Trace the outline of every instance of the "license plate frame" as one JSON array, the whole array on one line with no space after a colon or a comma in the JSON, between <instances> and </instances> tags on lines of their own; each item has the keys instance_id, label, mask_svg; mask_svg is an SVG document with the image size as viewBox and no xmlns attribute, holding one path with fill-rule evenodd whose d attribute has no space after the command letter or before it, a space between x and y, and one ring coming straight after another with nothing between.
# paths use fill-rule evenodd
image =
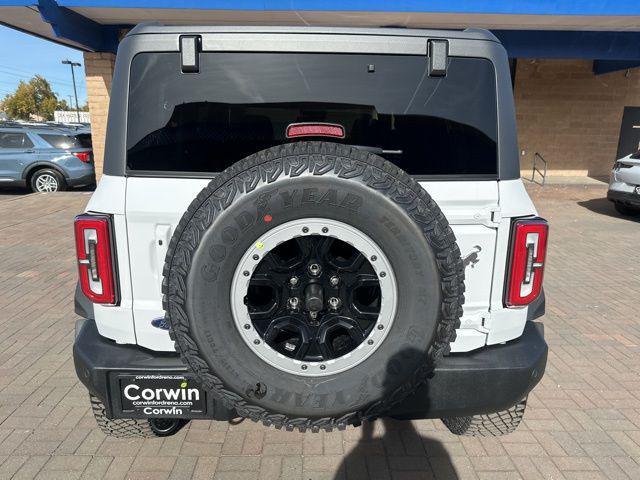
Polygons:
<instances>
[{"instance_id":1,"label":"license plate frame","mask_svg":"<svg viewBox=\"0 0 640 480\"><path fill-rule=\"evenodd\" d=\"M207 391L203 389L193 377L187 374L169 373L120 373L113 376L112 383L114 394L112 398L116 417L133 418L208 418L210 406L210 399Z\"/></svg>"}]
</instances>

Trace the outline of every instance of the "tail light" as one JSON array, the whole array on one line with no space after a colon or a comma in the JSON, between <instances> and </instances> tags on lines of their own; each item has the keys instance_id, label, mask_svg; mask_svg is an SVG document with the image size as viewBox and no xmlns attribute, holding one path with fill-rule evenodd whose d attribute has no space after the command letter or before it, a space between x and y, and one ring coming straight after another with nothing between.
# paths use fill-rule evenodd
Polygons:
<instances>
[{"instance_id":1,"label":"tail light","mask_svg":"<svg viewBox=\"0 0 640 480\"><path fill-rule=\"evenodd\" d=\"M74 225L76 248L80 284L83 292L92 302L104 304L115 304L117 300L115 276L111 238L111 220L109 216L103 215L86 215L76 216Z\"/></svg>"},{"instance_id":2,"label":"tail light","mask_svg":"<svg viewBox=\"0 0 640 480\"><path fill-rule=\"evenodd\" d=\"M84 163L89 163L91 160L92 153L93 152L90 151L86 152L75 152L72 154L78 158L78 159Z\"/></svg>"},{"instance_id":3,"label":"tail light","mask_svg":"<svg viewBox=\"0 0 640 480\"><path fill-rule=\"evenodd\" d=\"M538 218L531 219L520 219L513 222L512 227L511 249L509 270L505 295L505 306L510 307L524 306L532 302L541 293L548 234L548 225L545 219Z\"/></svg>"}]
</instances>

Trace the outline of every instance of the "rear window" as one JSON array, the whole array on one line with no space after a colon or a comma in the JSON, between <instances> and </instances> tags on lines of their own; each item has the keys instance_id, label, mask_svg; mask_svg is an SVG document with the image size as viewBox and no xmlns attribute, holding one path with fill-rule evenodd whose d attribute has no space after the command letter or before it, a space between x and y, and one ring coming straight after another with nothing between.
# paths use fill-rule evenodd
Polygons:
<instances>
[{"instance_id":1,"label":"rear window","mask_svg":"<svg viewBox=\"0 0 640 480\"><path fill-rule=\"evenodd\" d=\"M286 131L294 123L336 123L344 128L345 138L326 140L364 147L380 154L412 175L428 176L457 175L495 178L497 173L497 125L495 75L492 63L484 59L451 57L446 77L428 77L428 58L423 56L271 53L202 53L200 60L200 73L181 74L179 53L142 53L132 60L128 111L127 164L129 171L218 173L248 155L269 147L300 139L287 139Z\"/></svg>"},{"instance_id":2,"label":"rear window","mask_svg":"<svg viewBox=\"0 0 640 480\"><path fill-rule=\"evenodd\" d=\"M18 148L28 148L33 147L33 144L29 138L25 134L21 133L14 133L0 132L0 148Z\"/></svg>"},{"instance_id":3,"label":"rear window","mask_svg":"<svg viewBox=\"0 0 640 480\"><path fill-rule=\"evenodd\" d=\"M75 135L76 142L77 141L81 147L86 148L92 148L92 138L90 133L83 133Z\"/></svg>"},{"instance_id":4,"label":"rear window","mask_svg":"<svg viewBox=\"0 0 640 480\"><path fill-rule=\"evenodd\" d=\"M74 136L61 134L37 134L45 141L54 148L62 149L81 148L82 145Z\"/></svg>"}]
</instances>

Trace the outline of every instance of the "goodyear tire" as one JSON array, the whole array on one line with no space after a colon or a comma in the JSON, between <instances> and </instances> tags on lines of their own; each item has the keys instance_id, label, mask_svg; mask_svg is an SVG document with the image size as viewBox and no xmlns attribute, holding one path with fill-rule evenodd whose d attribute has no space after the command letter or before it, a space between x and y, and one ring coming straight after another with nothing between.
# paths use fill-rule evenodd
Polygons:
<instances>
[{"instance_id":1,"label":"goodyear tire","mask_svg":"<svg viewBox=\"0 0 640 480\"><path fill-rule=\"evenodd\" d=\"M163 304L177 351L203 386L244 417L280 428L318 431L344 427L379 416L415 391L427 379L439 357L447 353L462 314L464 270L454 235L438 205L410 176L380 157L357 148L325 142L302 142L270 148L240 161L215 178L192 202L176 228L169 246L164 270ZM275 310L282 312L277 319L267 318L269 325L263 333L251 298L253 282L269 277ZM354 290L366 279L372 300L352 300L356 294L347 284L355 264L364 270L355 272ZM303 246L290 258L278 251L293 230L291 241L313 243L307 252ZM277 283L283 265L301 265L285 286ZM318 253L325 241L332 245L339 244L351 253ZM279 343L281 333L293 327L308 333ZM305 263L312 255L328 259L326 264ZM272 333L283 317L289 325ZM267 268L278 254L272 276ZM356 311L357 320L343 313ZM372 326L359 318L367 314Z\"/></svg>"}]
</instances>

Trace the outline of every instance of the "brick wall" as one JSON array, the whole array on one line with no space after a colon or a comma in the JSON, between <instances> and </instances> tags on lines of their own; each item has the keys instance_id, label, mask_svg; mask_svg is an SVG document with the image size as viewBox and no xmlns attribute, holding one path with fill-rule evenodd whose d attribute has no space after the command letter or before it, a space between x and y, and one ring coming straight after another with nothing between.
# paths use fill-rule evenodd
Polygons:
<instances>
[{"instance_id":1,"label":"brick wall","mask_svg":"<svg viewBox=\"0 0 640 480\"><path fill-rule=\"evenodd\" d=\"M89 107L91 118L92 137L96 174L98 180L102 173L106 126L109 102L115 59L115 55L110 53L102 53L84 52L84 59L87 91Z\"/></svg>"},{"instance_id":2,"label":"brick wall","mask_svg":"<svg viewBox=\"0 0 640 480\"><path fill-rule=\"evenodd\" d=\"M607 176L616 156L619 132L624 106L640 106L640 69L631 70L627 76L624 71L597 76L592 73L592 62L577 60L538 60L520 59L517 66L515 94L520 148L526 150L527 154L521 157L521 168L524 176L530 175L533 155L536 151L541 153L549 163L550 175L588 175L594 177Z\"/></svg>"}]
</instances>

